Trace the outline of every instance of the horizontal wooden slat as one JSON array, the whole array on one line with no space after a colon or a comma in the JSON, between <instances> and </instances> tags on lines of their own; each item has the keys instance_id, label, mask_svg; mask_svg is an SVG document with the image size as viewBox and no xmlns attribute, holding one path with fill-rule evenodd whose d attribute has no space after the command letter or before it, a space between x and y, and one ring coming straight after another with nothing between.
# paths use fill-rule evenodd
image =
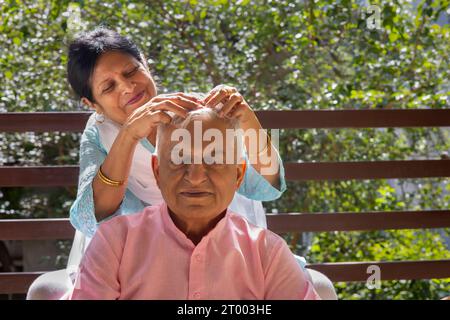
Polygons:
<instances>
[{"instance_id":1,"label":"horizontal wooden slat","mask_svg":"<svg viewBox=\"0 0 450 320\"><path fill-rule=\"evenodd\" d=\"M79 172L79 167L75 165L66 165L64 166L36 166L24 167L4 166L0 167L0 187L42 187L65 186L73 186L77 185Z\"/></svg>"},{"instance_id":2,"label":"horizontal wooden slat","mask_svg":"<svg viewBox=\"0 0 450 320\"><path fill-rule=\"evenodd\" d=\"M378 128L401 127L435 127L450 126L450 109L402 109L380 110L367 109L365 110L306 110L284 111L256 111L257 115L261 123L264 128L295 128L299 129L322 128Z\"/></svg>"},{"instance_id":3,"label":"horizontal wooden slat","mask_svg":"<svg viewBox=\"0 0 450 320\"><path fill-rule=\"evenodd\" d=\"M82 132L91 113L92 112L41 112L19 113L0 113L0 132L51 132L55 131L66 132Z\"/></svg>"},{"instance_id":4,"label":"horizontal wooden slat","mask_svg":"<svg viewBox=\"0 0 450 320\"><path fill-rule=\"evenodd\" d=\"M436 279L450 278L450 260L430 260L425 261L406 261L384 262L355 262L335 263L313 264L307 266L307 268L313 269L323 273L334 282L365 282L374 271L368 272L368 267L375 265L380 268L381 281L392 280Z\"/></svg>"},{"instance_id":5,"label":"horizontal wooden slat","mask_svg":"<svg viewBox=\"0 0 450 320\"><path fill-rule=\"evenodd\" d=\"M328 276L334 282L365 282L373 272L368 273L368 267L374 265L379 266L380 270L381 281L392 280L434 279L445 278L450 278L450 260L435 260L433 261L410 261L388 262L355 262L335 263L313 264L307 266L307 268L313 269L321 272ZM0 294L17 293L26 293L30 285L39 276L44 272L24 272L22 273L0 273Z\"/></svg>"},{"instance_id":6,"label":"horizontal wooden slat","mask_svg":"<svg viewBox=\"0 0 450 320\"><path fill-rule=\"evenodd\" d=\"M62 219L14 219L0 220L0 240L37 240L60 239L73 239L75 234L75 230L70 223L68 219L60 218Z\"/></svg>"},{"instance_id":7,"label":"horizontal wooden slat","mask_svg":"<svg viewBox=\"0 0 450 320\"><path fill-rule=\"evenodd\" d=\"M268 214L267 217L268 228L275 232L289 232L293 231L300 232L316 232L339 231L367 231L395 229L411 229L434 228L445 228L450 227L450 210L430 210L428 211L404 211L382 212L344 213L320 213Z\"/></svg>"},{"instance_id":8,"label":"horizontal wooden slat","mask_svg":"<svg viewBox=\"0 0 450 320\"><path fill-rule=\"evenodd\" d=\"M450 177L450 160L416 160L394 161L349 162L339 162L333 163L329 162L317 163L285 163L286 179L292 181L315 180L348 180L410 178ZM0 187L16 187L20 186L31 187L68 186L76 186L78 179L79 166L69 165L67 166L38 166L22 167L6 166L0 167Z\"/></svg>"},{"instance_id":9,"label":"horizontal wooden slat","mask_svg":"<svg viewBox=\"0 0 450 320\"><path fill-rule=\"evenodd\" d=\"M401 229L444 228L450 227L450 210L431 210L429 211L404 211L382 212L347 213L297 213L267 214L268 228L275 232L316 232L339 231L359 231ZM72 239L74 235L74 230L68 219L6 219L0 221L0 240L33 240L56 239Z\"/></svg>"},{"instance_id":10,"label":"horizontal wooden slat","mask_svg":"<svg viewBox=\"0 0 450 320\"><path fill-rule=\"evenodd\" d=\"M367 109L363 110L294 110L272 111L255 111L264 128L295 128L299 129L318 128L365 128L412 127L435 127L450 126L450 109L392 109L388 110ZM22 132L31 131L35 132L56 131L81 132L91 112L36 112L34 113L0 113L0 132Z\"/></svg>"},{"instance_id":11,"label":"horizontal wooden slat","mask_svg":"<svg viewBox=\"0 0 450 320\"><path fill-rule=\"evenodd\" d=\"M10 273L0 273L0 294L10 294L27 293L28 289L34 280L44 272L12 272Z\"/></svg>"},{"instance_id":12,"label":"horizontal wooden slat","mask_svg":"<svg viewBox=\"0 0 450 320\"><path fill-rule=\"evenodd\" d=\"M415 160L393 161L341 162L296 163L285 163L286 179L295 181L304 180L350 180L379 179L423 178L440 177L450 177L450 160L446 159L444 160Z\"/></svg>"}]
</instances>

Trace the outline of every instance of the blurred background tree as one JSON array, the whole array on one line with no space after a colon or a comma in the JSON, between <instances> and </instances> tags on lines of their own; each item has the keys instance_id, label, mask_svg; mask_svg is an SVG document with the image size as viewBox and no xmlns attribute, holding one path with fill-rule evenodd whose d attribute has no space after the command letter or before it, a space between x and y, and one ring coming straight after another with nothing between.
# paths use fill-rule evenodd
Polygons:
<instances>
[{"instance_id":1,"label":"blurred background tree","mask_svg":"<svg viewBox=\"0 0 450 320\"><path fill-rule=\"evenodd\" d=\"M0 111L5 112L85 110L70 92L66 79L67 44L75 33L103 24L131 37L145 53L161 92L186 91L208 91L217 84L224 83L236 86L254 109L278 109L445 108L450 104L449 65L450 41L449 16L449 0L428 1L328 1L314 0L294 1L246 0L135 1L109 0L101 1L18 1L0 1ZM448 209L450 200L449 178L391 180L310 182L289 182L287 191L280 200L264 204L269 212L359 212L401 210ZM395 129L282 130L280 151L284 161L351 161L437 159L450 148L449 130L442 128ZM285 235L294 252L305 255L310 263L328 262L431 259L450 259L449 229L366 232L339 232ZM78 164L78 134L59 133L35 134L4 134L0 135L0 164L8 165ZM45 217L66 217L77 192L74 188L61 189L0 188L0 218ZM380 289L368 289L364 283L336 283L339 297L345 299L437 299L450 293L450 279L383 282ZM368 5L375 5L380 14L379 25L369 25Z\"/></svg>"}]
</instances>

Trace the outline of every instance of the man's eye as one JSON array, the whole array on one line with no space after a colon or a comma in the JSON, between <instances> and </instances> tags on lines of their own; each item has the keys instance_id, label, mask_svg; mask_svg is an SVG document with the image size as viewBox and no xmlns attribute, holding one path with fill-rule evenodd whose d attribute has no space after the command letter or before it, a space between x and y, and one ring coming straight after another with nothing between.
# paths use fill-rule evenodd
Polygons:
<instances>
[{"instance_id":1,"label":"man's eye","mask_svg":"<svg viewBox=\"0 0 450 320\"><path fill-rule=\"evenodd\" d=\"M185 163L186 165L186 158L182 154L178 154L173 157L171 157L169 162L172 167L179 167L184 165Z\"/></svg>"},{"instance_id":2,"label":"man's eye","mask_svg":"<svg viewBox=\"0 0 450 320\"><path fill-rule=\"evenodd\" d=\"M182 167L184 164L185 166L185 163L183 159L177 159L175 160L171 160L170 163L171 167L177 167L175 168Z\"/></svg>"}]
</instances>

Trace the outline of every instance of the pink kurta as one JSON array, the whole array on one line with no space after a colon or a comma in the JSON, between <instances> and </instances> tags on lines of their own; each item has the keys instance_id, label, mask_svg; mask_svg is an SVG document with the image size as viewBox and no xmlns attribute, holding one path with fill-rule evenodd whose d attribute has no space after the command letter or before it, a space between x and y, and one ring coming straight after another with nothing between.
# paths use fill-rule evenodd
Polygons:
<instances>
[{"instance_id":1,"label":"pink kurta","mask_svg":"<svg viewBox=\"0 0 450 320\"><path fill-rule=\"evenodd\" d=\"M81 263L80 270L71 299L78 299L315 299L319 298L283 239L271 231L254 226L239 215L229 211L205 237L196 246L175 226L168 212L166 203L158 206L148 207L138 214L116 217L101 224L92 241Z\"/></svg>"}]
</instances>

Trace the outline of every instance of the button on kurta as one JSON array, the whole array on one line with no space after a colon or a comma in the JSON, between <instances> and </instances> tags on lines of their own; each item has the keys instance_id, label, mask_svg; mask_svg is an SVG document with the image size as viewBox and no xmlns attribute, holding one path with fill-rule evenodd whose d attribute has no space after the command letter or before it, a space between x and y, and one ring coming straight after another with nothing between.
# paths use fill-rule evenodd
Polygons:
<instances>
[{"instance_id":1,"label":"button on kurta","mask_svg":"<svg viewBox=\"0 0 450 320\"><path fill-rule=\"evenodd\" d=\"M201 297L201 296L200 292L195 292L193 296L194 299L200 299Z\"/></svg>"}]
</instances>

